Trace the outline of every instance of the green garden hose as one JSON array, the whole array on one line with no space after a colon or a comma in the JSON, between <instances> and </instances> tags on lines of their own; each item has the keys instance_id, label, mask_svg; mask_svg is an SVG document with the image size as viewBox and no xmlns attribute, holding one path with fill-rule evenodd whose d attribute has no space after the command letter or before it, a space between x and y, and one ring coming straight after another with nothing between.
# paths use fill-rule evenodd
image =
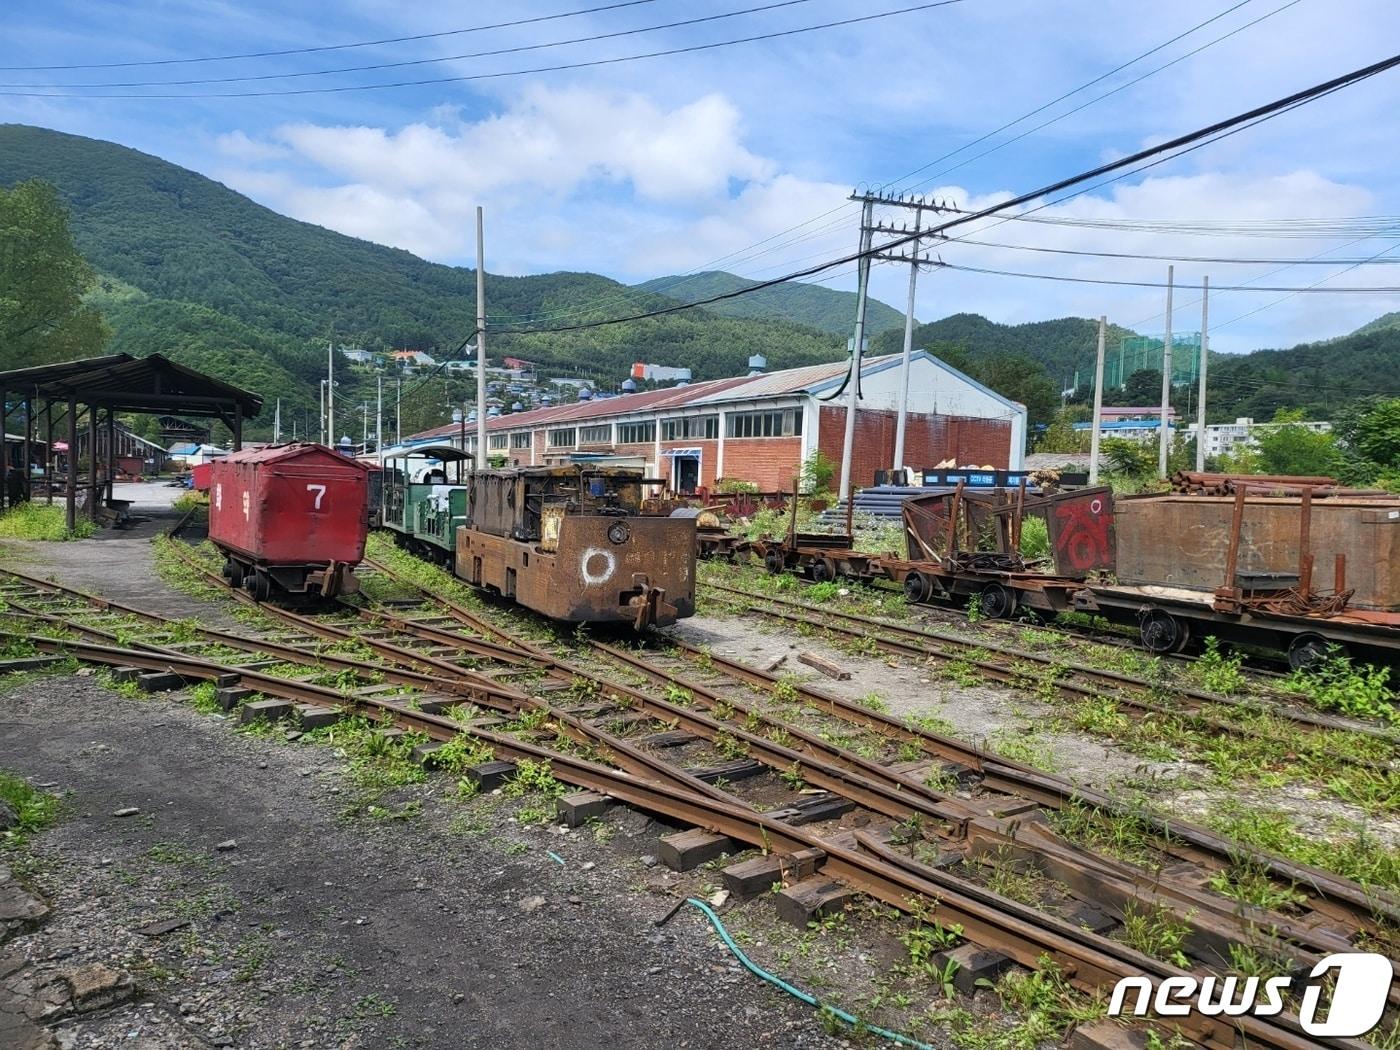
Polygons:
<instances>
[{"instance_id":1,"label":"green garden hose","mask_svg":"<svg viewBox=\"0 0 1400 1050\"><path fill-rule=\"evenodd\" d=\"M930 1045L901 1034L863 1022L844 1010L826 1003L761 968L750 959L735 942L714 910L704 902L695 898L688 898L686 902L704 913L724 943L734 955L750 972L807 1004L825 1011L853 1027L865 1030L890 1041L919 1050L934 1050Z\"/></svg>"}]
</instances>

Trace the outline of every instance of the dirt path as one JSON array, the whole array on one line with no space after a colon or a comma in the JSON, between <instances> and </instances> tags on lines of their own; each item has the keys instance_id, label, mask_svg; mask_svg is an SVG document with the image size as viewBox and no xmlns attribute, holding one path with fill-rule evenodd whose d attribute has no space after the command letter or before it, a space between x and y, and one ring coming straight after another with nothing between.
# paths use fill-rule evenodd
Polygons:
<instances>
[{"instance_id":1,"label":"dirt path","mask_svg":"<svg viewBox=\"0 0 1400 1050\"><path fill-rule=\"evenodd\" d=\"M1 950L50 967L99 963L135 977L139 1000L62 1026L65 1047L168 1046L492 1048L819 1047L828 1044L811 1014L736 969L691 908L660 930L652 924L671 904L643 886L648 871L636 854L619 857L583 835L559 835L545 848L447 832L444 820L342 820L345 786L333 751L234 735L224 723L161 699L127 700L87 678L35 679L0 695L0 766L67 795L68 817L39 837L30 881L55 912L39 932L23 934ZM156 936L152 923L188 923ZM129 1031L152 1041L126 1043Z\"/></svg>"}]
</instances>

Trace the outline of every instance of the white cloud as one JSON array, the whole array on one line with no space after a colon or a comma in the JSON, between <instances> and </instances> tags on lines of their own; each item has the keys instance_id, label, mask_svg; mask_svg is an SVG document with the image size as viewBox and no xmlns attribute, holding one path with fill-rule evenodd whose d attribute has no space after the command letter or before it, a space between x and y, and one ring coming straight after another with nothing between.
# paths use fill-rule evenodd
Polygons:
<instances>
[{"instance_id":1,"label":"white cloud","mask_svg":"<svg viewBox=\"0 0 1400 1050\"><path fill-rule=\"evenodd\" d=\"M220 151L246 165L220 174L231 185L299 218L445 260L456 260L470 250L470 219L477 203L487 206L495 235L506 234L506 251L491 253L497 263L526 272L588 265L613 273L648 277L658 267L691 265L702 256L724 254L805 217L809 207L828 208L845 189L798 179L745 147L738 109L717 93L665 109L643 94L534 87L498 113L470 122L438 109L434 123L414 123L400 128L288 124L259 141L239 132L220 137ZM701 216L679 238L677 222L656 222L660 216ZM309 169L309 177L295 180L285 173L288 160Z\"/></svg>"}]
</instances>

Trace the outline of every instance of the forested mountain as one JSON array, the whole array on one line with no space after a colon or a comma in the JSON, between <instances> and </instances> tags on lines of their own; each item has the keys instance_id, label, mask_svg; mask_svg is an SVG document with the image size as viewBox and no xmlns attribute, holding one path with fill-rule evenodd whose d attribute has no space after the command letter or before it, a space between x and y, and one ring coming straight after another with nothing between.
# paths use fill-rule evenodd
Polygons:
<instances>
[{"instance_id":1,"label":"forested mountain","mask_svg":"<svg viewBox=\"0 0 1400 1050\"><path fill-rule=\"evenodd\" d=\"M327 341L451 351L474 327L474 274L284 217L198 174L122 146L27 126L0 124L0 187L37 177L54 185L69 213L73 238L99 276L89 297L112 331L108 349L139 354L159 351L265 394L269 408L281 396L287 413L313 418ZM809 285L790 285L732 301L726 305L579 332L492 335L491 355L516 354L612 386L635 360L691 366L699 379L739 373L752 353L763 353L776 369L841 357L854 313L853 295ZM1321 418L1364 394L1400 394L1400 382L1391 378L1400 355L1400 313L1391 313L1339 339L1243 355L1211 355L1211 418L1271 417L1276 407L1300 407ZM1079 317L1007 326L965 312L917 327L914 344L940 354L1004 394L1030 405L1034 422L1045 421L1058 402L1059 385L1078 369L1085 389L1097 336L1097 322ZM740 286L744 279L715 271L677 285L672 277L633 288L591 273L562 273L518 278L487 276L488 310L503 323L546 317L585 321L674 303L649 288L695 299ZM404 431L439 421L469 394L464 380L443 377L405 409ZM871 303L873 352L897 351L902 333L901 315L883 304ZM374 398L373 377L347 375L346 404ZM1109 347L1132 332L1110 325Z\"/></svg>"},{"instance_id":2,"label":"forested mountain","mask_svg":"<svg viewBox=\"0 0 1400 1050\"><path fill-rule=\"evenodd\" d=\"M1076 369L1080 370L1082 381L1092 383L1092 375L1084 376L1086 363L1091 369L1097 343L1098 325L1096 320L1072 317L1013 325L1000 324L977 314L961 313L915 327L914 347L927 347L939 343L961 345L976 358L1015 354L1041 364L1056 384L1072 376ZM902 332L883 333L874 343L880 352L892 352L902 345ZM1107 330L1107 346L1115 347L1120 338L1137 334L1110 323Z\"/></svg>"},{"instance_id":3,"label":"forested mountain","mask_svg":"<svg viewBox=\"0 0 1400 1050\"><path fill-rule=\"evenodd\" d=\"M1211 396L1208 406L1212 421L1227 421L1240 415L1268 420L1278 408L1302 408L1310 418L1327 419L1346 403L1369 395L1400 396L1400 377L1395 373L1400 354L1400 316L1389 314L1347 336L1276 350L1262 350L1242 355L1211 355L1208 378Z\"/></svg>"},{"instance_id":4,"label":"forested mountain","mask_svg":"<svg viewBox=\"0 0 1400 1050\"><path fill-rule=\"evenodd\" d=\"M474 328L474 273L284 217L194 172L112 143L21 125L0 125L0 186L37 178L53 183L67 208L75 241L100 276L95 297L114 333L111 348L135 353L164 352L251 387L314 408L325 341L443 350L457 346ZM494 336L491 354L520 354L550 367L615 383L636 359L691 366L699 379L741 373L750 354L763 353L776 368L834 359L844 353L844 343L816 330L777 320L728 317L698 311L575 333ZM592 273L560 273L516 278L487 275L488 313L511 321L564 314L572 323L667 305L669 301Z\"/></svg>"},{"instance_id":5,"label":"forested mountain","mask_svg":"<svg viewBox=\"0 0 1400 1050\"><path fill-rule=\"evenodd\" d=\"M813 284L793 282L706 306L708 311L726 316L785 320L827 332L844 342L853 335L857 298L855 293L836 290ZM688 303L750 287L758 283L726 272L709 271L691 275L661 277L636 286L641 290ZM887 330L903 330L904 314L886 304L872 298L867 300L866 325L871 338Z\"/></svg>"}]
</instances>

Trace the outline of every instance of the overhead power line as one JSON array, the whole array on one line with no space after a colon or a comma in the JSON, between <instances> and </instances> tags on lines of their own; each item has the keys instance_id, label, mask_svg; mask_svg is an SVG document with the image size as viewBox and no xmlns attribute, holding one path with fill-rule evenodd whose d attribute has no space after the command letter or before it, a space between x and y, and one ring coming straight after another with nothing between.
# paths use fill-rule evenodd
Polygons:
<instances>
[{"instance_id":1,"label":"overhead power line","mask_svg":"<svg viewBox=\"0 0 1400 1050\"><path fill-rule=\"evenodd\" d=\"M746 246L692 268L669 283L650 289L654 294L669 295L708 272L723 266L727 269L752 262L759 258L803 242L832 236L848 222L853 207L848 201ZM950 157L1024 121L1132 66L1208 26L1253 1L1240 0L1225 9L1132 58L977 138L956 150L937 158L895 180L896 184ZM565 310L533 317L535 323L579 316L586 312L614 303L632 301L630 292L619 292ZM777 265L768 265L744 275L750 278L775 269ZM810 254L778 265L792 265L817 256ZM1198 53L1226 38L1220 37L1191 52ZM1158 67L1134 82L1153 76L1166 67ZM1092 105L1108 96L1100 95L1085 105ZM1235 31L1247 29L1259 19ZM832 280L831 274L821 280ZM805 229L805 233L789 236Z\"/></svg>"},{"instance_id":2,"label":"overhead power line","mask_svg":"<svg viewBox=\"0 0 1400 1050\"><path fill-rule=\"evenodd\" d=\"M0 84L0 88L49 88L82 89L164 87L259 82L391 69L506 55L613 39L707 23L809 3L813 0L778 0L765 5L655 25L540 43L528 44L469 53L328 69L259 74L216 78L158 81L136 81L64 84Z\"/></svg>"},{"instance_id":3,"label":"overhead power line","mask_svg":"<svg viewBox=\"0 0 1400 1050\"><path fill-rule=\"evenodd\" d=\"M505 28L511 28L650 4L657 0L623 0L614 3L583 9L471 27L349 43L211 56L99 63L15 66L0 66L0 71L11 72L65 71L168 66L231 61L321 53L443 38Z\"/></svg>"},{"instance_id":4,"label":"overhead power line","mask_svg":"<svg viewBox=\"0 0 1400 1050\"><path fill-rule=\"evenodd\" d=\"M1076 255L1094 259L1140 259L1146 262L1183 262L1208 263L1212 266L1280 266L1286 269L1290 266L1342 266L1349 262L1362 267L1368 263L1400 263L1400 259L1380 259L1373 255L1363 259L1324 259L1314 255L1304 259L1230 259L1215 255L1145 255L1139 252L1094 252L1071 248L1044 248L1040 245L1018 244L998 244L994 241L981 241L968 237L952 237L950 243L976 245L980 248L1003 248L1016 252L1041 252L1047 255Z\"/></svg>"},{"instance_id":5,"label":"overhead power line","mask_svg":"<svg viewBox=\"0 0 1400 1050\"><path fill-rule=\"evenodd\" d=\"M50 98L156 100L185 100L264 97L340 93L471 82L614 65L649 59L701 52L738 45L790 37L823 30L871 22L960 3L964 0L934 0L923 4L813 25L775 31L728 40L661 50L631 55L515 70L370 84L228 92L182 93L96 93L14 90L0 90L0 96Z\"/></svg>"},{"instance_id":6,"label":"overhead power line","mask_svg":"<svg viewBox=\"0 0 1400 1050\"><path fill-rule=\"evenodd\" d=\"M1133 260L1199 263L1217 265L1277 265L1285 268L1293 266L1331 266L1351 263L1359 265L1375 262L1383 264L1400 263L1400 258L1382 259L1375 256L1359 259L1325 259L1315 256L1301 259L1209 257L1174 254L1151 254L1081 250L983 241L964 236L950 239L949 243L1030 252L1086 257ZM1221 286L1212 290L1229 290Z\"/></svg>"},{"instance_id":7,"label":"overhead power line","mask_svg":"<svg viewBox=\"0 0 1400 1050\"><path fill-rule=\"evenodd\" d=\"M1020 272L942 262L934 262L929 264L949 270L995 276L1084 284L1150 288L1168 288L1167 282L1082 277L1063 275ZM1264 292L1298 294L1308 292L1394 294L1400 293L1400 286L1357 286L1323 287L1319 281L1313 285L1298 287L1261 286L1245 284L1237 285L1211 285L1211 291L1250 292ZM1368 260L1362 260L1355 265L1364 265Z\"/></svg>"},{"instance_id":8,"label":"overhead power line","mask_svg":"<svg viewBox=\"0 0 1400 1050\"><path fill-rule=\"evenodd\" d=\"M1133 86L1190 58L1298 4L1302 0L1288 0L1284 4L1134 78L1038 124L959 162L923 178L918 185L928 185L948 174L985 157ZM993 132L917 169L915 173L923 171L944 159L948 159L997 133ZM1237 4L1209 21L1213 21L1245 5ZM1023 117L999 130L1004 130L1027 118ZM1040 112L1057 103L1053 102L1034 112Z\"/></svg>"},{"instance_id":9,"label":"overhead power line","mask_svg":"<svg viewBox=\"0 0 1400 1050\"><path fill-rule=\"evenodd\" d=\"M996 215L1016 207L1115 172L1131 174L1124 169L1143 170L1136 165L1152 166L1269 119L1400 65L1400 54L1388 58L1119 159L974 212L963 214L922 231L900 236L864 251L859 251L740 289L684 304L610 319L548 328L521 328L518 332L563 332L584 330L674 313L740 297L856 261L866 256L875 256L955 227ZM1057 202L1047 200L1037 207L1043 208Z\"/></svg>"}]
</instances>

